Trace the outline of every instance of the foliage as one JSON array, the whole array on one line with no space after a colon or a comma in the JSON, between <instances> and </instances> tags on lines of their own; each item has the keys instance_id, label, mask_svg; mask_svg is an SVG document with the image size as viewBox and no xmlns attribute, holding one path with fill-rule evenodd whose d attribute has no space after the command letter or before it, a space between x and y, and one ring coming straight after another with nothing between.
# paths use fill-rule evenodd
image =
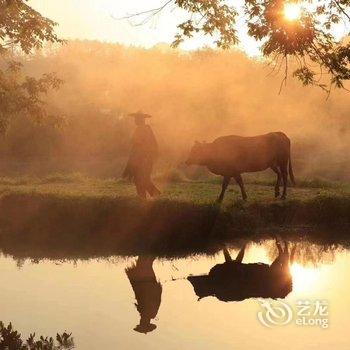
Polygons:
<instances>
[{"instance_id":1,"label":"foliage","mask_svg":"<svg viewBox=\"0 0 350 350\"><path fill-rule=\"evenodd\" d=\"M74 348L74 341L70 334L65 333L56 335L56 341L51 337L45 337L41 336L37 341L35 338L35 333L30 335L26 341L22 341L21 334L15 331L11 323L7 327L0 321L0 350L4 349L5 350L65 350L63 349L69 350Z\"/></svg>"},{"instance_id":2,"label":"foliage","mask_svg":"<svg viewBox=\"0 0 350 350\"><path fill-rule=\"evenodd\" d=\"M32 117L37 121L41 121L46 115L46 111L44 108L44 102L41 97L44 94L51 88L57 89L62 82L53 74L45 74L38 79L32 77L24 76L21 70L21 65L17 62L12 61L8 64L7 69L0 70L0 103L1 107L0 114L0 133L4 133L7 129L12 118L19 114L23 114Z\"/></svg>"},{"instance_id":3,"label":"foliage","mask_svg":"<svg viewBox=\"0 0 350 350\"><path fill-rule=\"evenodd\" d=\"M26 0L0 0L0 56L5 60L0 66L0 133L6 132L10 121L15 115L22 114L32 117L40 121L46 114L42 97L51 88L57 89L62 82L53 74L44 74L41 78L27 77L22 71L22 64L14 60L15 56L22 52L27 55L34 49L40 49L45 42L59 43L61 41L54 32L54 27L56 23L42 16L36 11L26 4Z\"/></svg>"},{"instance_id":4,"label":"foliage","mask_svg":"<svg viewBox=\"0 0 350 350\"><path fill-rule=\"evenodd\" d=\"M237 44L238 40L236 28L234 27L238 13L234 7L228 6L223 0L211 1L176 0L175 4L181 8L191 13L200 15L200 19L197 21L192 18L178 25L179 32L176 36L173 45L177 46L182 42L184 37L191 37L196 32L203 32L206 34L212 35L217 32L219 33L219 37L216 43L218 47L226 49L233 45Z\"/></svg>"},{"instance_id":5,"label":"foliage","mask_svg":"<svg viewBox=\"0 0 350 350\"><path fill-rule=\"evenodd\" d=\"M316 85L327 91L333 86L340 88L344 88L344 81L350 79L350 44L345 41L337 41L334 35L334 30L344 21L344 28L350 24L350 18L348 12L350 8L350 0L315 0L311 1L303 0L249 0L239 1L217 0L175 0L167 2L160 8L144 12L149 18L160 11L169 4L173 4L189 13L189 19L177 25L179 30L172 45L177 46L185 39L201 32L207 35L216 36L216 45L221 48L228 48L238 43L237 28L237 19L244 14L244 19L248 28L248 35L263 43L262 52L265 57L271 58L274 63L274 69L279 69L284 65L285 76L283 81L287 80L289 59L293 59L300 66L292 73L305 85ZM285 19L284 10L285 5L290 3L300 5L302 10L299 18L292 20ZM331 76L327 81L329 85L322 81L322 76ZM320 72L316 71L312 64L313 63L320 67Z\"/></svg>"},{"instance_id":6,"label":"foliage","mask_svg":"<svg viewBox=\"0 0 350 350\"><path fill-rule=\"evenodd\" d=\"M318 80L317 74L312 67L311 62L318 64L326 73L331 75L330 83L338 87L344 87L343 81L350 79L350 45L336 41L332 30L344 17L344 10L350 6L350 1L314 1L315 9L302 11L300 18L295 21L287 21L281 14L287 1L279 0L246 0L246 11L249 19L248 21L249 35L264 42L262 51L265 56L272 56L277 61L280 57L285 61L286 76L288 67L288 57L294 57L300 65L292 74L300 79L304 85L315 84L327 90L326 86Z\"/></svg>"}]
</instances>

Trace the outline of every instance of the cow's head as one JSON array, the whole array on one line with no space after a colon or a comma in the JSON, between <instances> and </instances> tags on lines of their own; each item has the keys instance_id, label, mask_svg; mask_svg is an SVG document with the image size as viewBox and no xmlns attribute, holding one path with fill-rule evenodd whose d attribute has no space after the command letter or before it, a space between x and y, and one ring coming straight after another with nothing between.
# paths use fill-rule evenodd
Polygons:
<instances>
[{"instance_id":1,"label":"cow's head","mask_svg":"<svg viewBox=\"0 0 350 350\"><path fill-rule=\"evenodd\" d=\"M207 145L208 144L195 141L195 143L192 148L190 152L189 156L186 162L184 163L187 165L204 165L207 157Z\"/></svg>"}]
</instances>

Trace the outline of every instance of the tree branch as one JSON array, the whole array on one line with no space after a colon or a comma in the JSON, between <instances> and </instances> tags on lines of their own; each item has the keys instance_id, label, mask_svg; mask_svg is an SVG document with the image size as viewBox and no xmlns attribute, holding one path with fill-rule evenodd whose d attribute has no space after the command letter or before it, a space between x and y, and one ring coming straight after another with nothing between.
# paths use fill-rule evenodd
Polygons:
<instances>
[{"instance_id":1,"label":"tree branch","mask_svg":"<svg viewBox=\"0 0 350 350\"><path fill-rule=\"evenodd\" d=\"M153 17L159 13L166 7L175 0L169 0L164 3L164 4L157 8L150 9L145 11L138 12L133 14L131 14L121 17L115 17L113 16L111 17L117 20L124 20L133 18L148 14L147 20L151 19Z\"/></svg>"},{"instance_id":2,"label":"tree branch","mask_svg":"<svg viewBox=\"0 0 350 350\"><path fill-rule=\"evenodd\" d=\"M340 1L335 0L331 1L336 4L336 5L343 14L350 20L350 15L347 14L347 13L344 9L339 2Z\"/></svg>"}]
</instances>

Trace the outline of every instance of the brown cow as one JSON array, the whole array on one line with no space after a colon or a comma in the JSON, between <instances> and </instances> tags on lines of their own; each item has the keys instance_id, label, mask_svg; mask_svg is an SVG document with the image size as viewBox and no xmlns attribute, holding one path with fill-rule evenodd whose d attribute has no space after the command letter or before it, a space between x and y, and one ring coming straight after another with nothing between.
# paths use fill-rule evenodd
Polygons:
<instances>
[{"instance_id":1,"label":"brown cow","mask_svg":"<svg viewBox=\"0 0 350 350\"><path fill-rule=\"evenodd\" d=\"M280 186L281 178L283 181L283 192L281 198L286 199L288 172L288 164L289 166L289 175L293 184L295 184L291 161L290 140L283 132L273 132L267 134L251 137L245 137L232 135L220 137L215 140L211 143L202 143L196 142L192 148L188 159L185 164L189 165L194 164L206 166L212 173L223 176L222 191L218 198L218 202L222 202L227 186L233 176L240 187L243 199L246 200L247 196L241 175L241 173L262 171L271 168L277 175L277 181L275 187L275 197L277 198L280 194Z\"/></svg>"}]
</instances>

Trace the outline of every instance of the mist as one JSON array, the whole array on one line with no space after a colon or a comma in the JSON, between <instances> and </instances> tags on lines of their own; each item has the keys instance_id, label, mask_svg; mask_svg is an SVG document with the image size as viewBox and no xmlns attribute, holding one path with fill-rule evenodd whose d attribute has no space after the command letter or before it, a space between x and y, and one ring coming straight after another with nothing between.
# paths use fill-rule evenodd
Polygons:
<instances>
[{"instance_id":1,"label":"mist","mask_svg":"<svg viewBox=\"0 0 350 350\"><path fill-rule=\"evenodd\" d=\"M194 140L211 142L219 136L231 134L249 136L275 131L284 131L292 141L292 157L297 177L317 177L335 180L348 180L350 176L349 156L350 152L350 104L349 93L344 90L333 90L329 97L319 88L302 86L296 79L290 77L279 95L284 72L271 72L271 67L261 60L249 58L241 51L221 51L206 49L193 52L180 52L161 44L151 49L146 49L89 41L74 41L62 46L49 47L26 58L24 64L28 75L37 75L47 72L55 72L65 82L58 91L49 93L47 106L53 118L38 124L22 115L14 120L7 134L2 139L1 156L3 161L0 169L3 174L24 173L32 175L54 172L82 172L92 176L109 177L119 177L129 150L129 144L134 122L127 114L140 110L153 116L150 123L160 144L160 158L157 168L175 168L182 164Z\"/></svg>"}]
</instances>

